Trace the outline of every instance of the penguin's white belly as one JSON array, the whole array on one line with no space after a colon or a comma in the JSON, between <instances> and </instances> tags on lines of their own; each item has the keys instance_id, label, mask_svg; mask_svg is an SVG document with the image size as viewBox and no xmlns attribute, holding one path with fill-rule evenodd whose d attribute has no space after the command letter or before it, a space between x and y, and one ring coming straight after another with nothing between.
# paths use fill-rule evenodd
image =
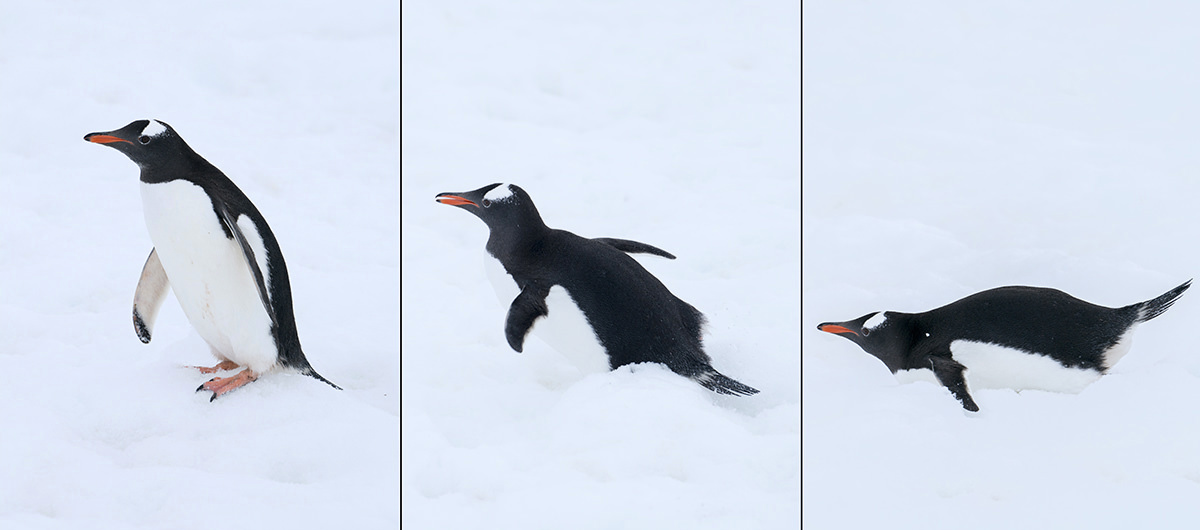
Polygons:
<instances>
[{"instance_id":1,"label":"penguin's white belly","mask_svg":"<svg viewBox=\"0 0 1200 530\"><path fill-rule=\"evenodd\" d=\"M499 302L507 309L520 291L511 275L509 275L500 262L489 254L485 253L484 262L484 268L488 279Z\"/></svg>"},{"instance_id":2,"label":"penguin's white belly","mask_svg":"<svg viewBox=\"0 0 1200 530\"><path fill-rule=\"evenodd\" d=\"M964 374L969 389L1003 389L1024 390L1028 389L1067 393L1077 393L1100 378L1102 374L1096 370L1069 368L1046 356L994 344L960 340L951 343L951 351L954 359L966 367ZM924 381L940 384L932 370L924 368L898 371L895 375L900 383Z\"/></svg>"},{"instance_id":3,"label":"penguin's white belly","mask_svg":"<svg viewBox=\"0 0 1200 530\"><path fill-rule=\"evenodd\" d=\"M611 370L609 357L582 311L563 287L555 285L550 290L546 300L548 315L535 321L531 332L556 350L586 374L607 372Z\"/></svg>"},{"instance_id":4,"label":"penguin's white belly","mask_svg":"<svg viewBox=\"0 0 1200 530\"><path fill-rule=\"evenodd\" d=\"M1017 390L1033 389L1057 392L1078 393L1103 375L1098 371L1090 369L1068 368L1050 357L989 343L959 340L953 342L950 347L954 359L966 367L965 375L969 388L1007 388Z\"/></svg>"},{"instance_id":5,"label":"penguin's white belly","mask_svg":"<svg viewBox=\"0 0 1200 530\"><path fill-rule=\"evenodd\" d=\"M556 285L551 288L546 300L549 315L536 319L529 334L537 337L563 356L584 374L610 372L609 357L582 311L563 287ZM489 255L485 259L485 266L489 280L505 310L505 317L513 300L520 292L514 280L504 269L501 263Z\"/></svg>"},{"instance_id":6,"label":"penguin's white belly","mask_svg":"<svg viewBox=\"0 0 1200 530\"><path fill-rule=\"evenodd\" d=\"M264 307L252 272L237 241L226 237L209 196L198 186L182 179L170 182L153 184L141 183L144 212L147 228L172 289L189 321L217 355L259 373L263 373L275 367L278 357L269 316ZM256 251L262 248L261 239L256 230L242 230ZM254 225L247 219L238 219L239 225ZM265 256L256 256L264 264Z\"/></svg>"}]
</instances>

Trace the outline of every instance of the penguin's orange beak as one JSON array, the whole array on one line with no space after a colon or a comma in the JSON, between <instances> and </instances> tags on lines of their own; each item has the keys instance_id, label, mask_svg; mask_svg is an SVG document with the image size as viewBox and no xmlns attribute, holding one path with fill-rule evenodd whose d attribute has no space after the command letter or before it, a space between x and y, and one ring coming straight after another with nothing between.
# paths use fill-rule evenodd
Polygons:
<instances>
[{"instance_id":1,"label":"penguin's orange beak","mask_svg":"<svg viewBox=\"0 0 1200 530\"><path fill-rule=\"evenodd\" d=\"M479 205L472 201L460 196L444 193L439 195L434 199L439 203L456 206L469 204L478 207Z\"/></svg>"},{"instance_id":2,"label":"penguin's orange beak","mask_svg":"<svg viewBox=\"0 0 1200 530\"><path fill-rule=\"evenodd\" d=\"M840 325L824 323L819 325L817 330L837 334L843 334L848 333L858 335L858 333L850 329Z\"/></svg>"},{"instance_id":3,"label":"penguin's orange beak","mask_svg":"<svg viewBox=\"0 0 1200 530\"><path fill-rule=\"evenodd\" d=\"M95 143L106 144L120 142L133 143L128 140L123 139L118 137L104 134L93 133L86 136L85 140Z\"/></svg>"}]
</instances>

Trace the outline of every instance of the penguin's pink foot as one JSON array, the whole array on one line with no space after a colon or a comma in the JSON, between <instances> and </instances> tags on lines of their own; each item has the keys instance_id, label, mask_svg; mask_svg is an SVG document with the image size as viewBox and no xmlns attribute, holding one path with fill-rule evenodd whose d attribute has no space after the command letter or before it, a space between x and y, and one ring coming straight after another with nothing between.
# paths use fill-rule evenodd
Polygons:
<instances>
[{"instance_id":1,"label":"penguin's pink foot","mask_svg":"<svg viewBox=\"0 0 1200 530\"><path fill-rule=\"evenodd\" d=\"M193 366L189 366L190 368L194 368L205 374L210 374L222 370L232 370L238 367L236 363L226 360L212 367Z\"/></svg>"},{"instance_id":2,"label":"penguin's pink foot","mask_svg":"<svg viewBox=\"0 0 1200 530\"><path fill-rule=\"evenodd\" d=\"M221 377L216 377L198 387L197 392L205 390L213 392L210 402L214 400L218 397L256 380L258 376L249 369L246 369L233 376L225 378Z\"/></svg>"}]
</instances>

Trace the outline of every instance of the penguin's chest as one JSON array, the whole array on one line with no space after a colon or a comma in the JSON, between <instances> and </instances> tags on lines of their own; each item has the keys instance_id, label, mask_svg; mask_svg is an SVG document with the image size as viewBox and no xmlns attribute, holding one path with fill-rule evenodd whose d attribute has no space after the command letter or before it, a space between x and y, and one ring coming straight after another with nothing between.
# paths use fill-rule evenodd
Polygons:
<instances>
[{"instance_id":1,"label":"penguin's chest","mask_svg":"<svg viewBox=\"0 0 1200 530\"><path fill-rule=\"evenodd\" d=\"M953 359L966 367L964 376L970 389L1003 389L1024 390L1028 389L1070 393L1078 393L1101 376L1101 372L1091 369L1069 368L1049 356L991 343L965 340L956 340L949 345ZM931 370L921 369L897 372L897 378L904 382L916 380L930 380L936 383L936 378Z\"/></svg>"},{"instance_id":2,"label":"penguin's chest","mask_svg":"<svg viewBox=\"0 0 1200 530\"><path fill-rule=\"evenodd\" d=\"M227 237L214 210L212 200L203 189L187 181L179 180L165 183L141 184L144 212L147 228L172 289L190 323L219 356L261 373L274 367L278 355L271 329L271 321L261 301L253 273L237 240ZM262 250L262 240L249 218L243 216L236 221L253 248ZM265 252L257 258L265 264Z\"/></svg>"},{"instance_id":3,"label":"penguin's chest","mask_svg":"<svg viewBox=\"0 0 1200 530\"><path fill-rule=\"evenodd\" d=\"M530 332L564 357L584 374L608 372L611 368L608 354L589 323L584 313L565 288L560 285L556 285L551 288L546 300L548 314L535 322ZM507 308L520 292L518 286L499 261L489 255L485 259L485 267L490 282L500 302Z\"/></svg>"}]
</instances>

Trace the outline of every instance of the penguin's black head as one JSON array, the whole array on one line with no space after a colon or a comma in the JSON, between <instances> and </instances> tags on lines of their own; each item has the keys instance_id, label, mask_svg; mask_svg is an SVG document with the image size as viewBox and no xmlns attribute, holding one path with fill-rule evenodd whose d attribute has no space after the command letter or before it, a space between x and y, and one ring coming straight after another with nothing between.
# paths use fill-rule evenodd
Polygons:
<instances>
[{"instance_id":1,"label":"penguin's black head","mask_svg":"<svg viewBox=\"0 0 1200 530\"><path fill-rule=\"evenodd\" d=\"M456 206L469 212L483 220L493 232L524 228L542 228L544 225L532 200L522 188L514 184L496 183L468 192L447 192L438 194L434 199L439 203Z\"/></svg>"},{"instance_id":2,"label":"penguin's black head","mask_svg":"<svg viewBox=\"0 0 1200 530\"><path fill-rule=\"evenodd\" d=\"M137 120L120 129L108 132L101 132L86 134L84 139L91 142L107 145L123 153L144 170L160 168L165 169L187 162L194 153L183 141L170 125L158 120Z\"/></svg>"},{"instance_id":3,"label":"penguin's black head","mask_svg":"<svg viewBox=\"0 0 1200 530\"><path fill-rule=\"evenodd\" d=\"M850 340L858 345L865 351L883 361L893 373L903 369L904 360L913 343L912 328L906 314L890 312L874 312L851 321L819 324L818 330L839 335Z\"/></svg>"}]
</instances>

